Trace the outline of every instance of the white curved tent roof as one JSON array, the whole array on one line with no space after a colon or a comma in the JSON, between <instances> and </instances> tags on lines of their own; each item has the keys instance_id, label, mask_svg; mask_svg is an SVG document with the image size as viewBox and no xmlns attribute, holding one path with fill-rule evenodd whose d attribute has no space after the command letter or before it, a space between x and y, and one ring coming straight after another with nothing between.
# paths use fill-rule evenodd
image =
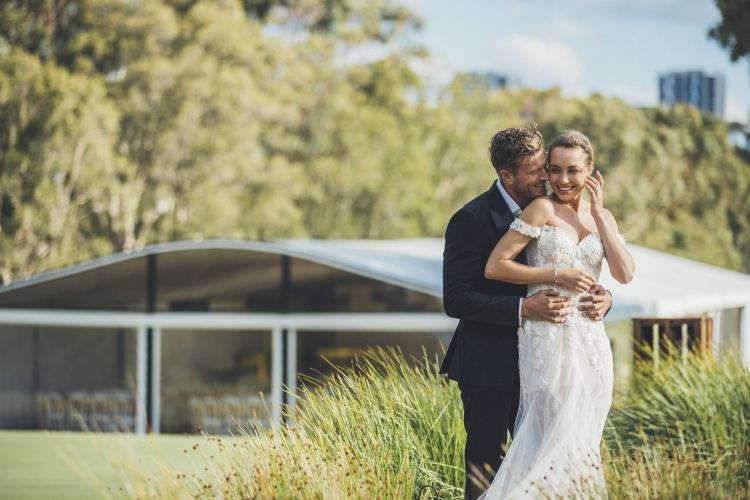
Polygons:
<instances>
[{"instance_id":1,"label":"white curved tent roof","mask_svg":"<svg viewBox=\"0 0 750 500\"><path fill-rule=\"evenodd\" d=\"M139 251L109 255L0 287L0 294L107 266L112 264L153 254L199 250L235 250L278 254L307 260L437 297L442 297L442 262L443 240L439 238L421 238L396 240L278 240L270 242L227 240L185 241L151 245ZM613 309L608 316L609 320L624 319L639 315L671 315L694 314L750 304L750 276L638 246L629 245L636 262L636 277L629 285L622 285L614 281L606 269L602 272L601 283L614 294Z\"/></svg>"}]
</instances>

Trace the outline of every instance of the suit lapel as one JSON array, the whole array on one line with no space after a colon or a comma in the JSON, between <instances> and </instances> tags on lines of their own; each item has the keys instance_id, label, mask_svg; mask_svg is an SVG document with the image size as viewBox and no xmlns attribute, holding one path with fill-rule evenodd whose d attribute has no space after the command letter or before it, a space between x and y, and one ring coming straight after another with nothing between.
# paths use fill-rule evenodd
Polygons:
<instances>
[{"instance_id":1,"label":"suit lapel","mask_svg":"<svg viewBox=\"0 0 750 500\"><path fill-rule=\"evenodd\" d=\"M494 226L497 231L497 235L498 239L506 233L511 223L514 219L513 215L502 196L496 184L494 182L489 190L490 202L490 213Z\"/></svg>"},{"instance_id":2,"label":"suit lapel","mask_svg":"<svg viewBox=\"0 0 750 500\"><path fill-rule=\"evenodd\" d=\"M495 228L497 232L498 241L509 229L510 225L515 218L494 182L489 191L490 199L490 214ZM524 248L515 259L518 263L527 264L526 253Z\"/></svg>"},{"instance_id":3,"label":"suit lapel","mask_svg":"<svg viewBox=\"0 0 750 500\"><path fill-rule=\"evenodd\" d=\"M500 237L508 231L510 225L514 219L514 217L510 211L509 211L506 206L506 210L502 212L499 212L494 209L491 209L491 216L495 227L498 233L498 237Z\"/></svg>"}]
</instances>

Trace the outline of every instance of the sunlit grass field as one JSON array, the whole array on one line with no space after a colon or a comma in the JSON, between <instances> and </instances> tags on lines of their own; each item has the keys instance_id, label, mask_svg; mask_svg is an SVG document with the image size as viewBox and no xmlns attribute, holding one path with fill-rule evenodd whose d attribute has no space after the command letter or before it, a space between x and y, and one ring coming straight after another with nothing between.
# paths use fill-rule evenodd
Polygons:
<instances>
[{"instance_id":1,"label":"sunlit grass field","mask_svg":"<svg viewBox=\"0 0 750 500\"><path fill-rule=\"evenodd\" d=\"M204 447L206 440L199 436L182 436L170 435L154 437L141 437L127 434L27 431L0 431L0 499L43 499L61 498L78 499L114 497L119 498L131 496L134 478L144 478L150 475L157 475L166 468L172 473L201 474L205 465L203 455L195 452L192 447L199 442Z\"/></svg>"}]
</instances>

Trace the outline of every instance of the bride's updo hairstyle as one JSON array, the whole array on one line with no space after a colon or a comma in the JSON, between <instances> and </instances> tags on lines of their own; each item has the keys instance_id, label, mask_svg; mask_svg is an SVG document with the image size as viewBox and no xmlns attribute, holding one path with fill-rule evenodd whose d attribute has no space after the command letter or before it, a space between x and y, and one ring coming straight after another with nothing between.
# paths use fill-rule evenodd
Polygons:
<instances>
[{"instance_id":1,"label":"bride's updo hairstyle","mask_svg":"<svg viewBox=\"0 0 750 500\"><path fill-rule=\"evenodd\" d=\"M586 135L576 130L567 130L554 139L554 141L550 144L548 154L548 165L553 150L558 147L569 148L579 148L583 151L586 158L586 167L593 170L594 162L594 152L590 141Z\"/></svg>"}]
</instances>

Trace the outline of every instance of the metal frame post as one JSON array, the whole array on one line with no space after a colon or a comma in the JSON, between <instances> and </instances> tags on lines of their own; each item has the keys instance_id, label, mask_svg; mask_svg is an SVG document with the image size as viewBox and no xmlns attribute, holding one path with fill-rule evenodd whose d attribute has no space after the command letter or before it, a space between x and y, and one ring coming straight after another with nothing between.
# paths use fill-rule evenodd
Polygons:
<instances>
[{"instance_id":1,"label":"metal frame post","mask_svg":"<svg viewBox=\"0 0 750 500\"><path fill-rule=\"evenodd\" d=\"M287 411L290 417L294 417L296 405L297 393L297 351L298 353L297 340L298 334L296 329L292 328L287 328L286 372L285 382L287 395L286 399Z\"/></svg>"},{"instance_id":2,"label":"metal frame post","mask_svg":"<svg viewBox=\"0 0 750 500\"><path fill-rule=\"evenodd\" d=\"M659 338L660 334L658 321L652 325L652 340L653 360L654 368L658 368L659 364L660 352L660 340Z\"/></svg>"},{"instance_id":3,"label":"metal frame post","mask_svg":"<svg viewBox=\"0 0 750 500\"><path fill-rule=\"evenodd\" d=\"M746 368L750 369L750 302L741 309L740 326L740 355L742 362Z\"/></svg>"},{"instance_id":4,"label":"metal frame post","mask_svg":"<svg viewBox=\"0 0 750 500\"><path fill-rule=\"evenodd\" d=\"M282 328L276 327L272 329L271 362L271 419L273 424L277 424L281 423L282 415L282 393L283 361Z\"/></svg>"},{"instance_id":5,"label":"metal frame post","mask_svg":"<svg viewBox=\"0 0 750 500\"><path fill-rule=\"evenodd\" d=\"M151 344L150 372L151 376L149 381L151 384L149 421L152 433L156 434L160 433L161 388L161 328L154 326L151 330L151 334L150 338Z\"/></svg>"},{"instance_id":6,"label":"metal frame post","mask_svg":"<svg viewBox=\"0 0 750 500\"><path fill-rule=\"evenodd\" d=\"M147 426L147 329L145 326L141 326L137 328L136 349L136 386L135 405L136 409L135 414L135 434L145 434Z\"/></svg>"}]
</instances>

